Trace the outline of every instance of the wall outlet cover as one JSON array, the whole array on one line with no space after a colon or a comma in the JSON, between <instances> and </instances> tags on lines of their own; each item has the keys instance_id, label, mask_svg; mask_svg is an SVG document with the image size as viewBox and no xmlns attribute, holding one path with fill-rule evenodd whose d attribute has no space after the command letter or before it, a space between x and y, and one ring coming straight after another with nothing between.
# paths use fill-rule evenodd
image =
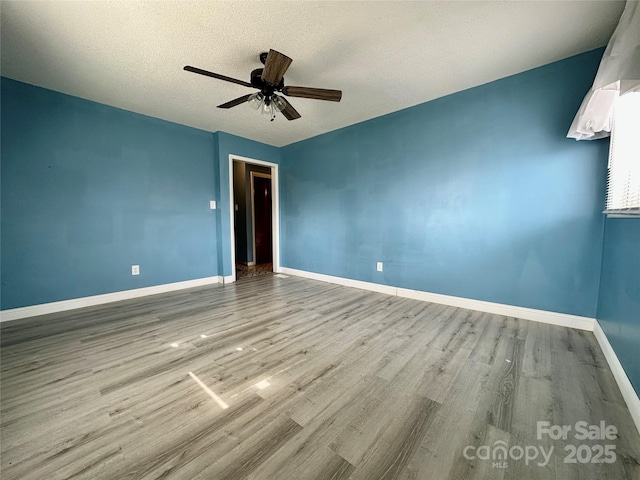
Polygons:
<instances>
[{"instance_id":1,"label":"wall outlet cover","mask_svg":"<svg viewBox=\"0 0 640 480\"><path fill-rule=\"evenodd\" d=\"M210 203L210 209L215 210L216 208L216 202L215 200L211 200Z\"/></svg>"},{"instance_id":2,"label":"wall outlet cover","mask_svg":"<svg viewBox=\"0 0 640 480\"><path fill-rule=\"evenodd\" d=\"M383 270L383 263L381 262L377 262L376 264L376 268L378 272L382 272Z\"/></svg>"},{"instance_id":3,"label":"wall outlet cover","mask_svg":"<svg viewBox=\"0 0 640 480\"><path fill-rule=\"evenodd\" d=\"M132 265L131 270L131 274L134 275L139 275L140 273L140 269L139 265Z\"/></svg>"}]
</instances>

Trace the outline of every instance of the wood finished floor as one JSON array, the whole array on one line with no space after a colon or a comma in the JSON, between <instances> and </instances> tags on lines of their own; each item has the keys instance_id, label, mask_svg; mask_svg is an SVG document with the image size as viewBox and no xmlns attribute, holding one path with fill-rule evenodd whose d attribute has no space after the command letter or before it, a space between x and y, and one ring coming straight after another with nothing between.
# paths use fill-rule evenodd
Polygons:
<instances>
[{"instance_id":1,"label":"wood finished floor","mask_svg":"<svg viewBox=\"0 0 640 480\"><path fill-rule=\"evenodd\" d=\"M640 439L606 362L591 333L357 290L293 277L263 276L224 286L217 285L1 324L1 479L340 479L640 479ZM618 459L612 464L564 464L566 445L586 442L536 439L536 421L554 424L597 423L603 420L618 427L620 437L613 442ZM492 468L491 461L467 460L463 455L464 446L492 445L499 440L511 446L555 447L548 465L509 460L506 468ZM193 373L229 407L224 409L188 374Z\"/></svg>"}]
</instances>

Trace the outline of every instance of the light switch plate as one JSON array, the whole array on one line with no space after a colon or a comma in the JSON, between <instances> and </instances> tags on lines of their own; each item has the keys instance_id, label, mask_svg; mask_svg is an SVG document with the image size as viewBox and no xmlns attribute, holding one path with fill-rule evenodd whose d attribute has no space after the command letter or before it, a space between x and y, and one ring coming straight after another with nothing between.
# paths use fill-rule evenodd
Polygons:
<instances>
[{"instance_id":1,"label":"light switch plate","mask_svg":"<svg viewBox=\"0 0 640 480\"><path fill-rule=\"evenodd\" d=\"M215 210L216 208L216 202L215 200L211 200L210 203L210 209Z\"/></svg>"}]
</instances>

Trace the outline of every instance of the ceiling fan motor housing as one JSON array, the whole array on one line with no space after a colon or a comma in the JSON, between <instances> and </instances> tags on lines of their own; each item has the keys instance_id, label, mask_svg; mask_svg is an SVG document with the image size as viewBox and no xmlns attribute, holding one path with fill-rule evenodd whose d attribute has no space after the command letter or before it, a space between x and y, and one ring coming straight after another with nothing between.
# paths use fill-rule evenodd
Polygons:
<instances>
[{"instance_id":1,"label":"ceiling fan motor housing","mask_svg":"<svg viewBox=\"0 0 640 480\"><path fill-rule=\"evenodd\" d=\"M284 77L277 86L273 86L263 81L261 77L262 76L263 68L253 70L251 73L250 80L251 85L261 90L261 92L267 96L271 95L277 91L281 91L284 86Z\"/></svg>"}]
</instances>

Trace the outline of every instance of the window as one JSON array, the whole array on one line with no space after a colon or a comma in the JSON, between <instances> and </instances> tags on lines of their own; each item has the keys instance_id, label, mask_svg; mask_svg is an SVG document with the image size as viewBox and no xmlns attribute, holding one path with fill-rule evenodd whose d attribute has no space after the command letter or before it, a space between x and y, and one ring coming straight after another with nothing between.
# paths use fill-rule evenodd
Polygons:
<instances>
[{"instance_id":1,"label":"window","mask_svg":"<svg viewBox=\"0 0 640 480\"><path fill-rule=\"evenodd\" d=\"M632 216L640 216L640 92L633 92L621 96L615 101L608 168L608 178L606 208L604 213L612 215Z\"/></svg>"}]
</instances>

